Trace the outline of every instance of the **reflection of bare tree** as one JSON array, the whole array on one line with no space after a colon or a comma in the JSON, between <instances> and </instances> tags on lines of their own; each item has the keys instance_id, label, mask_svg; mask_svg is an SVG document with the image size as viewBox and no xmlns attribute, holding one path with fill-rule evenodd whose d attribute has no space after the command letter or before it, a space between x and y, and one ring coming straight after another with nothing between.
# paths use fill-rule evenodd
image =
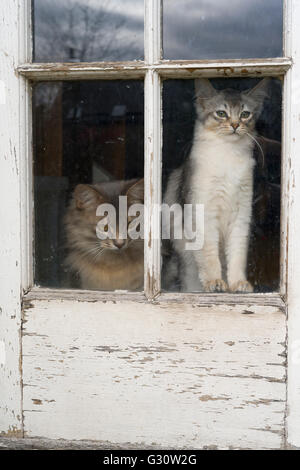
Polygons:
<instances>
[{"instance_id":1,"label":"reflection of bare tree","mask_svg":"<svg viewBox=\"0 0 300 470\"><path fill-rule=\"evenodd\" d=\"M129 38L128 30L130 26L128 22L128 17L117 12L113 6L113 2L106 0L96 2L92 0L67 0L63 2L56 0L35 0L35 57L37 61L83 61L106 60L127 60L123 55L136 48L137 59L140 54L138 49Z\"/></svg>"}]
</instances>

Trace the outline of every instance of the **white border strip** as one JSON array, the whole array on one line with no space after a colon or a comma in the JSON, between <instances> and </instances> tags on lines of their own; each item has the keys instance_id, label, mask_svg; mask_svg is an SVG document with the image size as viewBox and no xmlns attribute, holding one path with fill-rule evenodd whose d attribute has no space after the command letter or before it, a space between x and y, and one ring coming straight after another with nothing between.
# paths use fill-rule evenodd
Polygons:
<instances>
[{"instance_id":1,"label":"white border strip","mask_svg":"<svg viewBox=\"0 0 300 470\"><path fill-rule=\"evenodd\" d=\"M287 163L286 176L289 192L287 220L288 249L287 256L287 286L288 320L288 394L287 439L289 444L300 448L300 287L300 221L299 217L300 211L300 162L299 158L300 152L300 36L299 32L300 14L300 0L288 0L286 6L287 10L286 35L285 45L286 51L293 59L293 66L286 76L284 109L285 133L285 145L284 150Z\"/></svg>"}]
</instances>

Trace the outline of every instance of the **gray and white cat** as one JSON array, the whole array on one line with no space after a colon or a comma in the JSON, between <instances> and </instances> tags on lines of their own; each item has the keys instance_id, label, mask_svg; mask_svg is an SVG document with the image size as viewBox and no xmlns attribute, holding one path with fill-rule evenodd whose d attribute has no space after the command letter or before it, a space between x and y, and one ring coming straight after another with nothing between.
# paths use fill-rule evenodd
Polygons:
<instances>
[{"instance_id":1,"label":"gray and white cat","mask_svg":"<svg viewBox=\"0 0 300 470\"><path fill-rule=\"evenodd\" d=\"M171 173L168 182L164 202L170 206L176 203L183 204L204 204L204 243L201 249L194 251L185 250L186 240L173 239L171 243L174 251L174 255L166 272L171 275L177 268L182 291L200 291L213 292L217 291L252 292L253 289L246 276L248 245L252 207L254 158L253 149L256 141L255 130L256 121L262 110L269 79L262 79L257 86L250 90L242 92L230 89L217 91L207 79L195 79L197 120L195 126L192 148L187 160L182 166Z\"/></svg>"}]
</instances>

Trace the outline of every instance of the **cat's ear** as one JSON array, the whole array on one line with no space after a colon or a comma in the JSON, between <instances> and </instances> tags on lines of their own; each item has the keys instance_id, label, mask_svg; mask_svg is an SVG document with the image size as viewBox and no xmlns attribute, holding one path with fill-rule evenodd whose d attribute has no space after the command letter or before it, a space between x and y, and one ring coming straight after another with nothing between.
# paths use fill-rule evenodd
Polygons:
<instances>
[{"instance_id":1,"label":"cat's ear","mask_svg":"<svg viewBox=\"0 0 300 470\"><path fill-rule=\"evenodd\" d=\"M270 79L271 78L267 77L263 79L255 86L255 87L245 92L246 95L249 96L262 105L265 98L268 97L268 91L270 83Z\"/></svg>"},{"instance_id":2,"label":"cat's ear","mask_svg":"<svg viewBox=\"0 0 300 470\"><path fill-rule=\"evenodd\" d=\"M98 191L92 187L88 185L84 184L80 184L75 187L74 193L74 197L76 204L77 209L91 209L97 207L101 203L102 203L104 199L102 195L100 195Z\"/></svg>"},{"instance_id":3,"label":"cat's ear","mask_svg":"<svg viewBox=\"0 0 300 470\"><path fill-rule=\"evenodd\" d=\"M138 203L143 203L144 201L144 179L141 179L135 183L128 189L126 194L128 198L128 205L130 205Z\"/></svg>"},{"instance_id":4,"label":"cat's ear","mask_svg":"<svg viewBox=\"0 0 300 470\"><path fill-rule=\"evenodd\" d=\"M195 79L195 88L196 102L197 106L199 106L203 109L205 109L205 104L207 100L211 98L217 94L217 92L208 79L202 78L198 78L200 79Z\"/></svg>"}]
</instances>

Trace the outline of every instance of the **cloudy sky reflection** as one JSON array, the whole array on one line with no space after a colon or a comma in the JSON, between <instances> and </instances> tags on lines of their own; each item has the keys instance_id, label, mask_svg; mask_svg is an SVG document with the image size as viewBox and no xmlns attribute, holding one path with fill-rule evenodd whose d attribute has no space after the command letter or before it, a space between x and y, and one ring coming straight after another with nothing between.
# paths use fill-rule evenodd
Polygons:
<instances>
[{"instance_id":1,"label":"cloudy sky reflection","mask_svg":"<svg viewBox=\"0 0 300 470\"><path fill-rule=\"evenodd\" d=\"M163 0L163 27L164 59L211 59L282 57L282 6L283 0Z\"/></svg>"},{"instance_id":2,"label":"cloudy sky reflection","mask_svg":"<svg viewBox=\"0 0 300 470\"><path fill-rule=\"evenodd\" d=\"M199 59L258 58L282 56L282 20L283 0L163 0L163 35L164 59ZM144 59L144 0L34 0L34 60L39 62L72 61L129 60Z\"/></svg>"},{"instance_id":3,"label":"cloudy sky reflection","mask_svg":"<svg viewBox=\"0 0 300 470\"><path fill-rule=\"evenodd\" d=\"M103 60L110 61L143 59L144 53L144 0L34 0L33 16L34 20L34 60L38 62L73 61L98 61Z\"/></svg>"}]
</instances>

